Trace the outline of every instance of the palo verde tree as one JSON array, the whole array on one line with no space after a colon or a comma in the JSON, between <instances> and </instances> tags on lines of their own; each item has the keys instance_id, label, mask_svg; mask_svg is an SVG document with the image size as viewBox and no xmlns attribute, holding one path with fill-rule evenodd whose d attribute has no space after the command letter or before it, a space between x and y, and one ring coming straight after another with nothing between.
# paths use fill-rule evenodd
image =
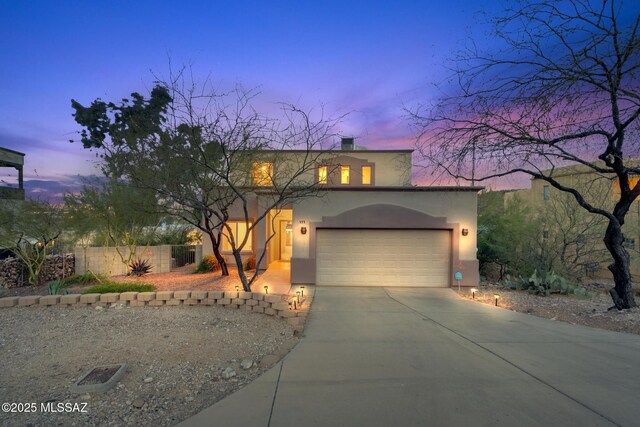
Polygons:
<instances>
[{"instance_id":1,"label":"palo verde tree","mask_svg":"<svg viewBox=\"0 0 640 427\"><path fill-rule=\"evenodd\" d=\"M473 168L478 182L516 173L523 173L548 182L553 187L571 195L581 207L590 213L604 217L607 224L603 240L612 258L609 267L616 285L610 291L615 307L622 309L635 306L629 267L629 255L625 249L622 228L629 208L640 193L640 184L632 177L640 174L640 167L628 159L638 155L638 134L640 110L640 12L635 2L565 0L520 1L502 17L493 20L495 41L503 46L488 54L469 48L456 58L455 89L443 88L445 95L431 105L422 105L412 111L413 122L420 128L418 148L424 160L448 172L454 178L471 180ZM554 167L576 163L619 183L620 190L611 206L600 206L588 198L578 186L555 178Z\"/></svg>"},{"instance_id":2,"label":"palo verde tree","mask_svg":"<svg viewBox=\"0 0 640 427\"><path fill-rule=\"evenodd\" d=\"M248 278L243 268L243 253L258 226L273 218L272 214L301 198L319 194L320 188L315 180L313 171L331 143L332 130L337 121L323 119L311 120L308 114L291 105L284 105L282 117L272 118L259 113L251 106L257 94L239 88L228 93L220 94L206 81L202 86L185 78L184 69L163 82L158 82L147 99L136 93L132 94L132 101L124 99L118 104L96 100L88 108L72 100L76 122L83 126L81 134L84 147L98 149L103 160L103 169L107 175L122 177L135 186L153 190L158 194L163 212L176 216L200 229L210 239L214 253L223 269L223 274L228 274L224 257L220 252L221 241L227 241L244 288L248 292L257 277L257 270ZM244 222L245 234L236 236L228 222L232 218ZM256 249L258 265L264 259L268 242L275 234L274 230L266 239L265 247ZM297 156L290 157L287 151L297 149ZM258 214L252 209L259 204Z\"/></svg>"},{"instance_id":3,"label":"palo verde tree","mask_svg":"<svg viewBox=\"0 0 640 427\"><path fill-rule=\"evenodd\" d=\"M53 204L34 200L28 200L23 202L13 203L0 203L0 246L9 249L22 263L28 274L28 281L31 286L39 286L47 255L51 253L56 240L62 235L64 222L61 208Z\"/></svg>"},{"instance_id":4,"label":"palo verde tree","mask_svg":"<svg viewBox=\"0 0 640 427\"><path fill-rule=\"evenodd\" d=\"M67 224L70 232L76 237L90 238L92 243L114 248L121 262L128 268L132 261L138 256L137 249L145 237L155 232L161 219L157 212L157 203L155 194L147 190L136 188L127 183L114 180L109 180L105 182L84 185L82 191L78 193L65 195L65 208L68 220ZM90 235L86 235L87 227L91 227Z\"/></svg>"}]
</instances>

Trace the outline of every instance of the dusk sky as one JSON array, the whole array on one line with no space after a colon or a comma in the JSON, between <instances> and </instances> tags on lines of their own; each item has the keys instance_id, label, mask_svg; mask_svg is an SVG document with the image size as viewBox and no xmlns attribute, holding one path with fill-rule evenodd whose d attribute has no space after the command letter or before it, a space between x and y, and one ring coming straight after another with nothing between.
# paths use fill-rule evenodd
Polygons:
<instances>
[{"instance_id":1,"label":"dusk sky","mask_svg":"<svg viewBox=\"0 0 640 427\"><path fill-rule=\"evenodd\" d=\"M116 101L136 90L146 95L153 84L152 71L160 75L167 75L169 56L174 65L192 63L195 71L202 76L209 74L221 88L239 83L248 88L260 87L261 106L275 109L278 102L292 102L307 108L323 106L329 115L350 114L340 129L342 134L356 137L358 144L371 148L412 148L414 137L402 108L438 96L434 85L447 78L446 61L471 38L482 46L488 28L480 25L482 11L492 14L500 11L503 2L452 0L446 2L412 1L268 2L163 1L109 2L28 1L0 0L0 35L2 42L0 76L0 146L26 153L25 178L64 183L77 182L77 176L97 173L92 163L95 158L78 143L68 143L79 129L73 120L70 99L74 98L86 105L96 98ZM421 178L420 183L429 184L428 179Z\"/></svg>"}]
</instances>

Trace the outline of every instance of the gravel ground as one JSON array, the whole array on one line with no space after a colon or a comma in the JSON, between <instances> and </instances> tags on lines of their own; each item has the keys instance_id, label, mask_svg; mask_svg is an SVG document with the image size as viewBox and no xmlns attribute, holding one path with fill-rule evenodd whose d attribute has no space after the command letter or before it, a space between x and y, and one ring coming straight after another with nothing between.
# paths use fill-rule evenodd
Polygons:
<instances>
[{"instance_id":1,"label":"gravel ground","mask_svg":"<svg viewBox=\"0 0 640 427\"><path fill-rule=\"evenodd\" d=\"M110 280L123 283L126 282L139 282L153 284L157 291L174 290L234 290L236 285L241 285L236 269L232 267L229 268L229 276L221 276L219 272L199 274L192 274L195 269L195 264L190 264L166 273L149 274L139 278L131 276L111 276ZM47 295L48 291L47 284L36 287L27 286L14 288L0 288L0 297L36 295ZM80 293L89 286L82 287L70 287L66 289L71 293ZM253 274L253 271L248 271L247 275Z\"/></svg>"},{"instance_id":2,"label":"gravel ground","mask_svg":"<svg viewBox=\"0 0 640 427\"><path fill-rule=\"evenodd\" d=\"M611 298L607 292L609 285L595 284L588 285L587 289L594 294L592 298L580 298L573 296L553 295L545 297L531 294L526 291L519 291L504 289L495 284L487 283L482 283L476 295L476 300L488 304L495 304L494 293L500 294L499 306L515 311L530 314L549 319L563 321L570 323L619 332L640 334L640 308L618 311L619 310L607 311L613 304ZM460 296L471 300L472 296L468 290L461 290ZM640 301L637 295L635 301Z\"/></svg>"},{"instance_id":3,"label":"gravel ground","mask_svg":"<svg viewBox=\"0 0 640 427\"><path fill-rule=\"evenodd\" d=\"M3 365L0 380L0 402L35 403L38 411L30 414L0 413L0 426L28 425L33 426L107 426L140 425L171 426L193 415L252 381L291 349L297 342L293 329L285 321L264 315L216 307L186 307L130 308L119 304L110 308L98 309L90 307L45 307L7 308L0 310L0 359ZM104 394L73 395L69 387L94 366L128 363L128 372L116 386ZM86 413L42 413L39 406L44 402L63 403L86 403Z\"/></svg>"}]
</instances>

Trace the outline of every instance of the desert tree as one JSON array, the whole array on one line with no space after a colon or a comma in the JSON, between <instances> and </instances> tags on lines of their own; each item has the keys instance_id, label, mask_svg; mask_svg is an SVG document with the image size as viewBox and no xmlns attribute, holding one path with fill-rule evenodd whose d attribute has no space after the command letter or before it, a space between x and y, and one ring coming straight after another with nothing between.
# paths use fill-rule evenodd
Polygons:
<instances>
[{"instance_id":1,"label":"desert tree","mask_svg":"<svg viewBox=\"0 0 640 427\"><path fill-rule=\"evenodd\" d=\"M28 274L28 281L30 285L35 286L39 285L47 257L52 251L57 239L63 234L64 226L63 213L61 207L47 202L34 200L27 200L23 202L11 203L0 203L0 246L10 250L21 262Z\"/></svg>"},{"instance_id":2,"label":"desert tree","mask_svg":"<svg viewBox=\"0 0 640 427\"><path fill-rule=\"evenodd\" d=\"M445 171L455 178L483 182L519 172L547 181L551 186L572 196L580 207L592 214L602 216L607 223L603 240L612 260L609 266L615 285L610 291L615 307L621 309L635 306L629 266L629 256L624 245L623 225L630 206L640 193L640 184L633 177L640 174L640 167L628 159L638 154L638 134L640 110L640 41L638 31L640 16L636 2L570 0L560 1L517 2L493 22L495 49L487 54L473 47L465 50L455 58L454 78L450 87L442 87L443 95L436 101L418 106L411 111L413 122L419 129L418 149L425 163ZM610 209L596 204L575 185L555 178L554 168L570 164L578 164L618 182L620 191Z\"/></svg>"},{"instance_id":3,"label":"desert tree","mask_svg":"<svg viewBox=\"0 0 640 427\"><path fill-rule=\"evenodd\" d=\"M158 213L156 195L151 191L134 187L128 183L112 179L100 182L86 183L79 193L65 195L65 209L68 232L79 239L79 243L85 247L89 244L100 244L106 247L113 247L119 259L127 268L138 255L137 250L149 234L153 234L158 227L161 217Z\"/></svg>"},{"instance_id":4,"label":"desert tree","mask_svg":"<svg viewBox=\"0 0 640 427\"><path fill-rule=\"evenodd\" d=\"M321 194L314 173L315 167L331 147L333 130L339 119L311 118L308 113L292 105L281 103L278 117L269 117L258 112L252 105L259 93L239 87L224 93L217 91L208 79L198 84L184 68L154 86L148 99L137 93L117 104L96 99L88 108L72 100L76 121L82 126L81 139L85 148L99 149L105 175L122 177L135 186L157 192L163 212L176 216L198 228L210 239L214 253L225 275L229 273L220 247L223 240L229 244L244 289L249 291L257 276L257 268L250 277L244 272L243 250L249 247L254 229L272 218L270 212L276 212L302 198ZM242 219L246 233L237 236L228 222L231 216ZM257 249L257 265L263 260L268 243L275 236L275 231L266 238L265 247ZM260 203L257 216L253 212Z\"/></svg>"}]
</instances>

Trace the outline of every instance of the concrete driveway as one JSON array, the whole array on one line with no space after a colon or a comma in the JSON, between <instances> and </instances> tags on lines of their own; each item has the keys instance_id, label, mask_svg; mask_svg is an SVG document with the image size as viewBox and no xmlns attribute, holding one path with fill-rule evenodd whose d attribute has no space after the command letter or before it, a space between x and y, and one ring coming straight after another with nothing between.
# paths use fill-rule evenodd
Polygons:
<instances>
[{"instance_id":1,"label":"concrete driveway","mask_svg":"<svg viewBox=\"0 0 640 427\"><path fill-rule=\"evenodd\" d=\"M640 336L603 331L552 321L460 299L449 289L318 288L305 332L306 336L284 360L252 384L188 420L182 425L270 426L558 426L640 425Z\"/></svg>"}]
</instances>

